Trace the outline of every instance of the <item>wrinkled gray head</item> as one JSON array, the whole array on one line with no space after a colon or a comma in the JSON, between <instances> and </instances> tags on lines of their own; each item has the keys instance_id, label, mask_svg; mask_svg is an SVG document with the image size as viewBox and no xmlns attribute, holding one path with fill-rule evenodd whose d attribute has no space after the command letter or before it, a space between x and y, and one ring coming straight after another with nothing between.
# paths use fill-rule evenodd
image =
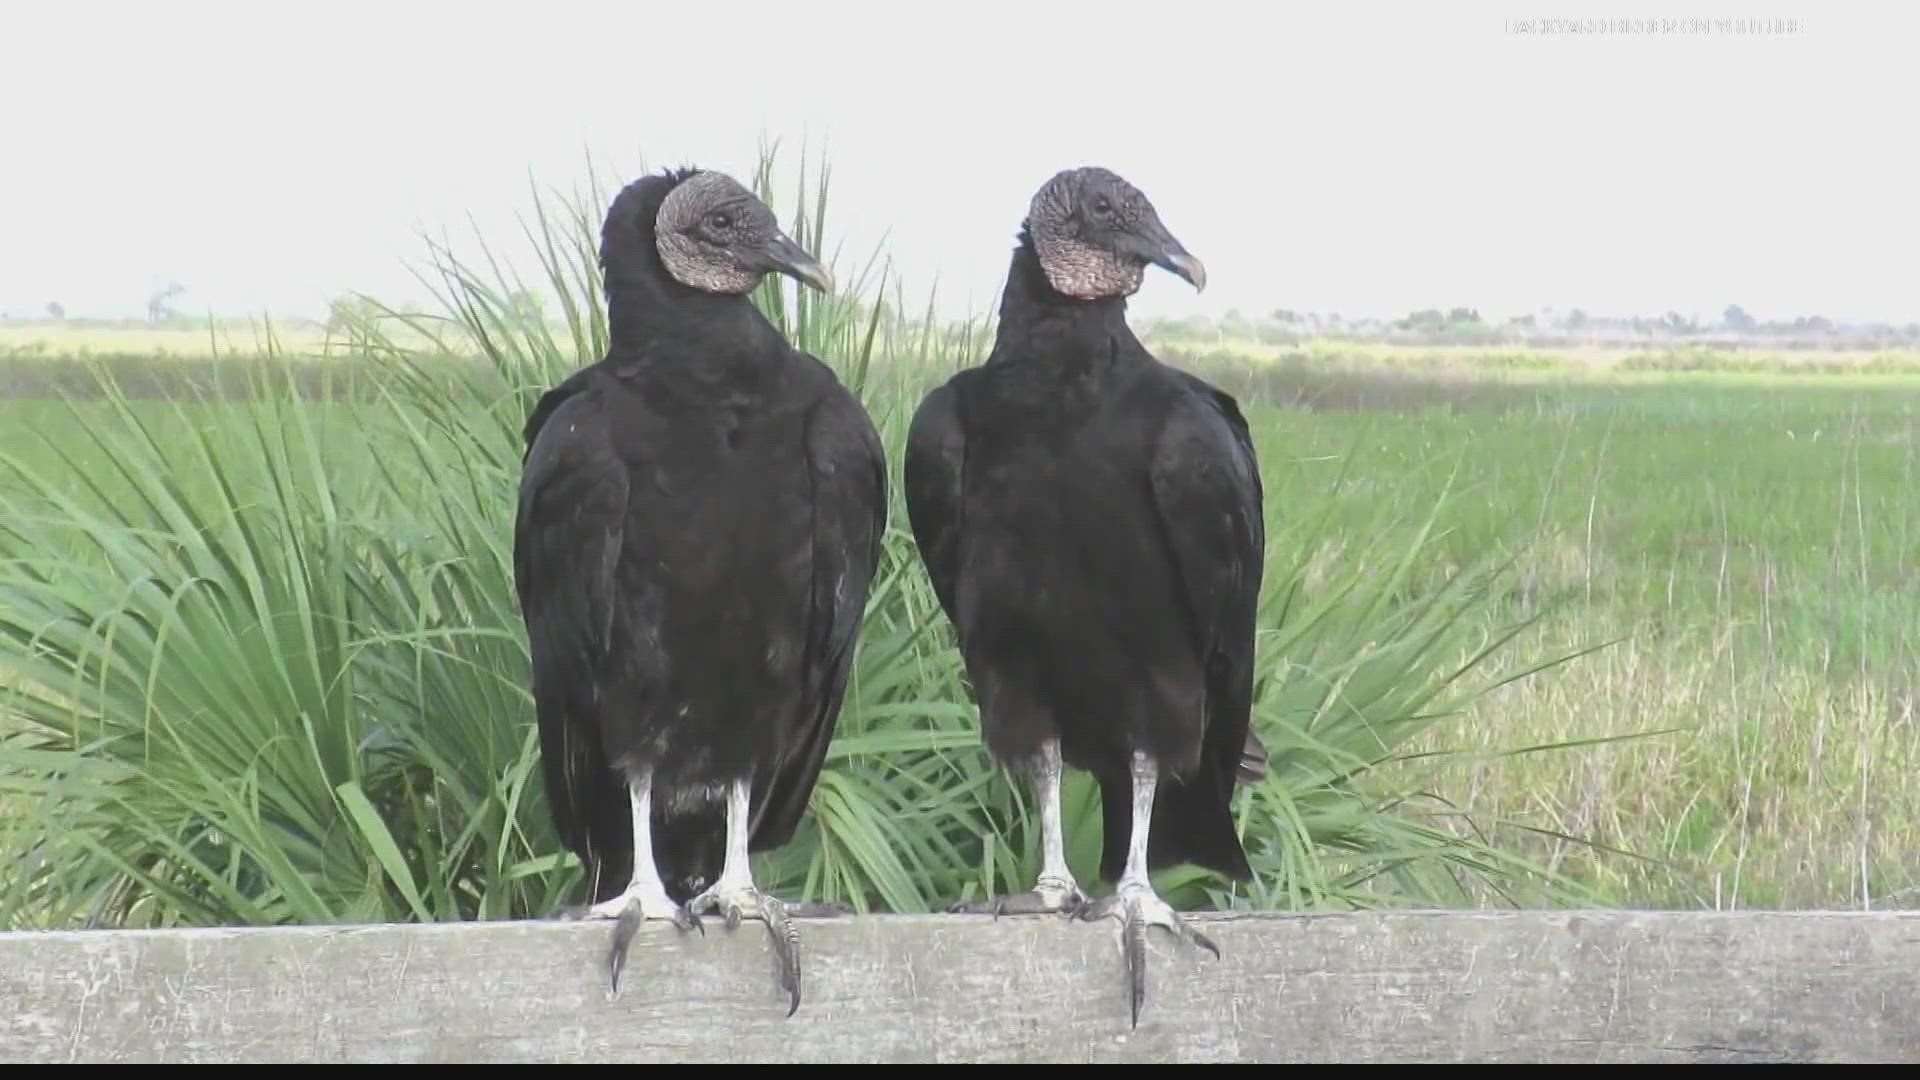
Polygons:
<instances>
[{"instance_id":1,"label":"wrinkled gray head","mask_svg":"<svg viewBox=\"0 0 1920 1080\"><path fill-rule=\"evenodd\" d=\"M669 273L683 285L717 294L744 294L754 289L768 272L785 273L822 291L831 292L834 285L830 273L780 230L772 212L761 200L725 173L701 170L676 185L663 200L654 223L655 242L661 261Z\"/></svg>"},{"instance_id":2,"label":"wrinkled gray head","mask_svg":"<svg viewBox=\"0 0 1920 1080\"><path fill-rule=\"evenodd\" d=\"M1157 264L1182 277L1199 290L1205 290L1205 267L1170 234L1145 195L1111 171L1096 166L1064 170L1047 181L1033 196L1026 224L1041 267L1053 288L1065 296L1086 300L1132 295L1141 286L1146 265Z\"/></svg>"}]
</instances>

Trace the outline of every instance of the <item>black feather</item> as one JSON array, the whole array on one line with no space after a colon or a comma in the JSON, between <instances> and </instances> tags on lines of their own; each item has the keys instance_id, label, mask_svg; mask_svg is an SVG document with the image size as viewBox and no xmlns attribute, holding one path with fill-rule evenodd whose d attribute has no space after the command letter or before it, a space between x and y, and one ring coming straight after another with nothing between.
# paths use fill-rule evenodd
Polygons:
<instances>
[{"instance_id":1,"label":"black feather","mask_svg":"<svg viewBox=\"0 0 1920 1080\"><path fill-rule=\"evenodd\" d=\"M547 798L560 839L586 863L594 902L620 894L631 876L630 770L652 769L655 862L674 902L683 903L719 876L724 852L725 804L724 785L751 776L751 851L787 843L806 809L839 713L886 520L885 468L879 438L863 408L822 362L792 347L745 297L690 289L666 274L654 246L653 221L662 200L692 169L638 179L613 200L601 237L611 337L608 354L542 396L525 427L526 454L515 531L515 584L529 636Z\"/></svg>"},{"instance_id":2,"label":"black feather","mask_svg":"<svg viewBox=\"0 0 1920 1080\"><path fill-rule=\"evenodd\" d=\"M1154 358L1128 328L1125 296L1082 301L1057 294L1042 272L1030 233L1022 228L1004 291L995 347L982 366L960 372L925 397L911 425L902 481L910 522L939 600L954 627L980 706L984 742L996 759L1013 764L1034 757L1045 739L1058 737L1065 764L1092 771L1101 786L1105 822L1101 877L1115 881L1124 867L1131 827L1130 756L1138 748L1157 758L1160 774L1148 848L1150 867L1193 862L1240 880L1252 876L1228 808L1237 776L1251 780L1264 766L1265 751L1250 728L1255 616L1264 552L1261 478L1246 424L1231 396Z\"/></svg>"}]
</instances>

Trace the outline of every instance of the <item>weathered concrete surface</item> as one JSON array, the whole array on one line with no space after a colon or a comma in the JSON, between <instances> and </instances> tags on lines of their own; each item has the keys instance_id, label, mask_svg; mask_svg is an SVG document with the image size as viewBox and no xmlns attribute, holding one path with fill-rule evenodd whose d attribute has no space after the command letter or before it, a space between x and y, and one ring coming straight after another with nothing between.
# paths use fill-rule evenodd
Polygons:
<instances>
[{"instance_id":1,"label":"weathered concrete surface","mask_svg":"<svg viewBox=\"0 0 1920 1080\"><path fill-rule=\"evenodd\" d=\"M635 941L620 999L609 1000L604 965L608 922L0 935L0 1061L194 1062L879 1061L1920 1061L1920 914L1553 912L1201 917L1224 954L1217 962L1155 931L1141 1028L1131 1033L1117 926L1028 918L888 916L801 922L805 1000L789 1020L763 927L751 922L732 933L711 919L704 937L650 924Z\"/></svg>"}]
</instances>

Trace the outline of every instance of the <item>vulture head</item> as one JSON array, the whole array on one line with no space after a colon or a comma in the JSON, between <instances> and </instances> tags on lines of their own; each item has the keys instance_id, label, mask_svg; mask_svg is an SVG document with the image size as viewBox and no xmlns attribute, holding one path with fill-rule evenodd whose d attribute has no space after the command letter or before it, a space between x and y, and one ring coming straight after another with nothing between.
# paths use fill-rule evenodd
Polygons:
<instances>
[{"instance_id":1,"label":"vulture head","mask_svg":"<svg viewBox=\"0 0 1920 1080\"><path fill-rule=\"evenodd\" d=\"M640 260L622 255L642 243L651 243L665 271L682 285L714 294L743 295L753 290L768 273L784 273L823 292L831 292L834 284L830 272L780 229L772 211L754 194L724 172L691 169L675 177L651 178L631 186L612 207L603 239L603 260L610 274L621 271L620 263ZM662 199L654 183L673 183Z\"/></svg>"},{"instance_id":2,"label":"vulture head","mask_svg":"<svg viewBox=\"0 0 1920 1080\"><path fill-rule=\"evenodd\" d=\"M1129 296L1140 288L1146 265L1160 265L1203 292L1206 280L1205 267L1172 236L1145 195L1115 173L1097 166L1064 170L1047 181L1034 195L1025 224L1041 267L1052 287L1063 295L1084 300Z\"/></svg>"}]
</instances>

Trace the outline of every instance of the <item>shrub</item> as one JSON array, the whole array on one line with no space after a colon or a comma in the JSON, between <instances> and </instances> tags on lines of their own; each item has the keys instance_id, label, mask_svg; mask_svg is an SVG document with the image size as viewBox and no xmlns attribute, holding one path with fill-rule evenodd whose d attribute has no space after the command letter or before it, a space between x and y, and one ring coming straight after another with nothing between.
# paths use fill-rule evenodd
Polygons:
<instances>
[{"instance_id":1,"label":"shrub","mask_svg":"<svg viewBox=\"0 0 1920 1080\"><path fill-rule=\"evenodd\" d=\"M537 193L525 233L558 320L542 320L521 279L484 248L472 262L432 243L428 279L443 308L430 318L359 304L355 393L318 396L274 351L257 357L248 395L135 404L100 370L100 395L39 429L57 469L7 455L0 473L0 841L13 868L3 898L13 925L144 925L541 917L577 894L579 867L557 844L545 813L510 550L522 420L536 395L606 346L596 247L606 188L567 198ZM1420 773L1445 759L1402 760L1399 748L1499 679L1479 674L1524 626L1478 641L1507 565L1478 566L1425 595L1413 592L1423 549L1355 551L1327 570L1317 518L1332 493L1305 490L1281 461L1267 460L1271 545L1261 628L1256 721L1272 753L1270 773L1238 806L1259 885L1236 891L1198 873L1162 875L1172 902L1276 909L1464 900L1469 876L1498 891L1565 888L1422 804ZM963 672L912 542L898 493L899 452L912 409L933 382L985 353L989 327L912 314L871 261L851 276L829 257L844 290L825 298L772 278L754 298L798 343L831 363L868 403L889 447L895 508L843 716L806 823L790 846L759 858L763 885L870 910L936 911L961 896L1029 885L1038 866L1037 827L1020 813L1029 794L984 760ZM1073 775L1064 794L1072 865L1090 882L1099 842L1097 789ZM810 195L804 175L787 225L801 244L822 255L829 173L822 167ZM771 204L773 154L766 153L755 180Z\"/></svg>"}]
</instances>

